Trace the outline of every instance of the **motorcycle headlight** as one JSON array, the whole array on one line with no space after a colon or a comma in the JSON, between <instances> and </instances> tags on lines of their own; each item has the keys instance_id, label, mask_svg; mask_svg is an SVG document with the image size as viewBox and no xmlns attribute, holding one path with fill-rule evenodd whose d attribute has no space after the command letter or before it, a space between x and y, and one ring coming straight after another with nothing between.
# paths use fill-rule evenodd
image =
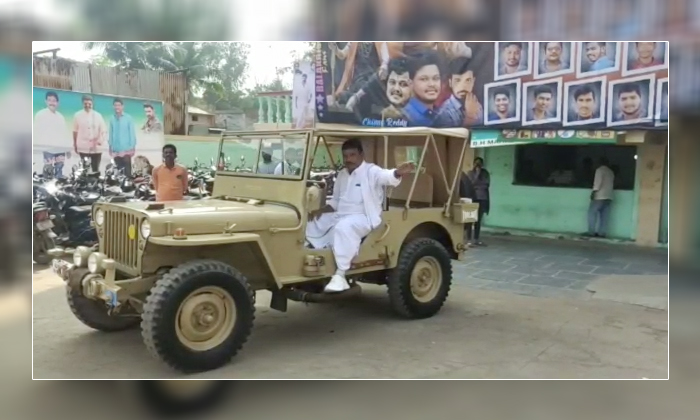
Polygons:
<instances>
[{"instance_id":1,"label":"motorcycle headlight","mask_svg":"<svg viewBox=\"0 0 700 420\"><path fill-rule=\"evenodd\" d=\"M141 236L144 238L148 238L150 236L151 230L150 224L148 220L144 220L141 224L140 229Z\"/></svg>"},{"instance_id":2,"label":"motorcycle headlight","mask_svg":"<svg viewBox=\"0 0 700 420\"><path fill-rule=\"evenodd\" d=\"M102 209L98 209L95 214L95 222L97 226L102 226L102 225L104 222L104 212Z\"/></svg>"}]
</instances>

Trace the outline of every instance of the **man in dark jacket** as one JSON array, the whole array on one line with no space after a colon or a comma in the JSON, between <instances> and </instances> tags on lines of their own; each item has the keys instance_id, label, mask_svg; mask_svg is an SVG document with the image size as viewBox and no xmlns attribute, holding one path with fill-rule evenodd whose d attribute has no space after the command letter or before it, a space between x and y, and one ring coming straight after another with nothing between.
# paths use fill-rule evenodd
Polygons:
<instances>
[{"instance_id":1,"label":"man in dark jacket","mask_svg":"<svg viewBox=\"0 0 700 420\"><path fill-rule=\"evenodd\" d=\"M473 169L466 173L462 174L460 185L460 196L464 198L470 198L475 203L479 204L477 223L467 224L465 227L467 234L467 238L470 245L486 246L480 239L480 235L481 223L484 215L489 213L490 207L490 174L484 167L483 158L477 157L474 161Z\"/></svg>"}]
</instances>

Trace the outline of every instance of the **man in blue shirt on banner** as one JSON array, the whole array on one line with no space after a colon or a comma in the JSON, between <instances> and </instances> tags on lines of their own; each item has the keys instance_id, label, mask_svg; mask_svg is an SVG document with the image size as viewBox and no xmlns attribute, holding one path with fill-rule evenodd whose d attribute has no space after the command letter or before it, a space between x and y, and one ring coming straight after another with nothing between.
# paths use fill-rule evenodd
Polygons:
<instances>
[{"instance_id":1,"label":"man in blue shirt on banner","mask_svg":"<svg viewBox=\"0 0 700 420\"><path fill-rule=\"evenodd\" d=\"M410 126L423 126L432 127L438 112L435 108L435 103L440 95L441 87L441 78L439 64L439 57L433 51L427 51L409 62L409 75L412 81L413 91L413 96L403 109Z\"/></svg>"},{"instance_id":2,"label":"man in blue shirt on banner","mask_svg":"<svg viewBox=\"0 0 700 420\"><path fill-rule=\"evenodd\" d=\"M123 104L122 100L117 98L113 102L115 114L111 118L109 124L109 150L110 154L114 160L116 167L124 170L125 175L131 176L131 158L135 155L136 139L136 134L135 125L132 117L123 112Z\"/></svg>"}]
</instances>

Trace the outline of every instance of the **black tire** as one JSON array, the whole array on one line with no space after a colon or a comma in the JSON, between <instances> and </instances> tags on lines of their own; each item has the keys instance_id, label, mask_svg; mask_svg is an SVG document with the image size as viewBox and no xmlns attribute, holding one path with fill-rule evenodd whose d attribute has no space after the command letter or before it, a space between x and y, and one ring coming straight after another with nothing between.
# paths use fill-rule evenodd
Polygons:
<instances>
[{"instance_id":1,"label":"black tire","mask_svg":"<svg viewBox=\"0 0 700 420\"><path fill-rule=\"evenodd\" d=\"M224 263L211 260L199 260L185 263L172 269L158 280L145 302L141 323L142 335L145 345L152 354L173 368L186 373L202 372L218 368L228 363L242 347L247 340L252 330L255 309L254 302L254 293L245 277L238 271ZM192 292L206 286L217 286L229 293L235 304L236 320L231 333L216 347L203 351L192 350L179 340L176 329L178 310L181 304Z\"/></svg>"},{"instance_id":2,"label":"black tire","mask_svg":"<svg viewBox=\"0 0 700 420\"><path fill-rule=\"evenodd\" d=\"M87 326L96 330L104 332L116 332L126 330L134 327L138 325L140 321L140 317L112 316L109 315L107 306L102 302L90 299L82 295L78 292L67 286L66 289L66 296L68 304L72 312L77 319ZM81 279L88 273L86 269L77 270L74 274Z\"/></svg>"},{"instance_id":3,"label":"black tire","mask_svg":"<svg viewBox=\"0 0 700 420\"><path fill-rule=\"evenodd\" d=\"M227 395L230 385L228 381L201 381L210 383L206 388L191 395L179 395L175 393L164 384L165 381L158 380L156 381L138 381L139 397L144 405L154 414L164 416L171 416L175 415L184 416L202 414L207 410L215 408L221 403ZM178 381L181 382L192 382L190 381Z\"/></svg>"},{"instance_id":4,"label":"black tire","mask_svg":"<svg viewBox=\"0 0 700 420\"><path fill-rule=\"evenodd\" d=\"M55 244L53 239L45 233L35 235L34 240L33 261L41 265L46 265L51 262L52 258L48 253L49 250L55 247Z\"/></svg>"},{"instance_id":5,"label":"black tire","mask_svg":"<svg viewBox=\"0 0 700 420\"><path fill-rule=\"evenodd\" d=\"M425 238L418 238L404 245L399 256L397 267L389 273L387 284L390 301L392 308L400 316L411 319L421 319L433 316L442 308L449 294L452 278L452 268L450 255L441 243L433 239ZM437 292L433 298L426 302L422 302L416 299L411 289L411 274L416 263L425 257L431 257L437 261L442 273L442 277Z\"/></svg>"}]
</instances>

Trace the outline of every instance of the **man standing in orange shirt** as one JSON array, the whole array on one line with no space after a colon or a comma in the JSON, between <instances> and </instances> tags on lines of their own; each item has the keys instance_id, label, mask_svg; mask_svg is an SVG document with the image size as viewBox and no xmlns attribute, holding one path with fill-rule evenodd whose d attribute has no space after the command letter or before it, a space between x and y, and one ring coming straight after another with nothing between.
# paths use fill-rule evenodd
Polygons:
<instances>
[{"instance_id":1,"label":"man standing in orange shirt","mask_svg":"<svg viewBox=\"0 0 700 420\"><path fill-rule=\"evenodd\" d=\"M176 147L171 144L167 144L162 148L163 161L164 163L153 169L152 176L152 181L156 194L156 201L169 201L182 200L184 194L188 189L188 172L186 168L175 163L177 152Z\"/></svg>"}]
</instances>

